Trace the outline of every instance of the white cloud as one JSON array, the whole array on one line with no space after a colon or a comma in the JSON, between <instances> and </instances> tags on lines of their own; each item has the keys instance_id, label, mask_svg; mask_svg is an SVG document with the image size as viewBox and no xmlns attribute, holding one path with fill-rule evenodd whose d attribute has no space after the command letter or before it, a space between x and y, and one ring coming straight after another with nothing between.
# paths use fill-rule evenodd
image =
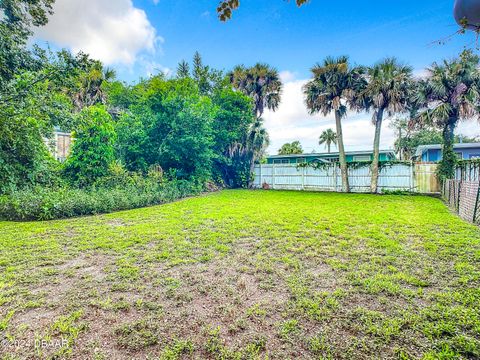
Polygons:
<instances>
[{"instance_id":1,"label":"white cloud","mask_svg":"<svg viewBox=\"0 0 480 360\"><path fill-rule=\"evenodd\" d=\"M146 76L148 77L159 74L159 73L163 73L167 76L169 76L173 74L173 72L170 68L166 67L159 63L146 57L144 57L140 56L138 60L139 64L143 70Z\"/></svg>"},{"instance_id":2,"label":"white cloud","mask_svg":"<svg viewBox=\"0 0 480 360\"><path fill-rule=\"evenodd\" d=\"M57 0L54 6L54 14L45 27L39 28L35 38L52 42L62 47L66 47L75 52L83 51L109 65L114 64L120 64L130 66L134 64L139 54L146 51L153 53L161 38L157 36L156 31L148 19L145 11L135 8L131 0L117 0L113 1L97 0Z\"/></svg>"},{"instance_id":3,"label":"white cloud","mask_svg":"<svg viewBox=\"0 0 480 360\"><path fill-rule=\"evenodd\" d=\"M460 122L458 128L456 129L456 133L458 134L462 134L466 136L473 137L480 137L480 125L478 121L476 120L473 120L469 121L464 121Z\"/></svg>"},{"instance_id":4,"label":"white cloud","mask_svg":"<svg viewBox=\"0 0 480 360\"><path fill-rule=\"evenodd\" d=\"M287 70L285 71L281 71L279 74L280 79L282 82L283 83L291 82L295 80L296 74L293 72Z\"/></svg>"}]
</instances>

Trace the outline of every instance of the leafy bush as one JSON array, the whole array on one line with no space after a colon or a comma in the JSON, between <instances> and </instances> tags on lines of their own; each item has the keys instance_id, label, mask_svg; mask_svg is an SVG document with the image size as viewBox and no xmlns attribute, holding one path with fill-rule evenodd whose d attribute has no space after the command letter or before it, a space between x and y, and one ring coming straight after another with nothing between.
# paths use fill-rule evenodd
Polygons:
<instances>
[{"instance_id":1,"label":"leafy bush","mask_svg":"<svg viewBox=\"0 0 480 360\"><path fill-rule=\"evenodd\" d=\"M69 157L65 165L65 173L72 183L80 187L90 185L100 178L107 175L110 164L115 160L115 152L114 147L116 136L112 118L106 110L104 106L92 106L84 109L80 114L81 123L74 135L75 139L72 149L72 153Z\"/></svg>"},{"instance_id":2,"label":"leafy bush","mask_svg":"<svg viewBox=\"0 0 480 360\"><path fill-rule=\"evenodd\" d=\"M15 192L10 195L0 196L0 219L11 220L47 220L97 214L148 206L170 202L191 195L197 194L203 189L197 184L183 180L176 180L165 182L158 182L151 178L143 178L139 177L138 181L126 185L111 188L99 187L92 187L88 189L75 189L67 187L62 187L55 189L48 189L40 187Z\"/></svg>"}]
</instances>

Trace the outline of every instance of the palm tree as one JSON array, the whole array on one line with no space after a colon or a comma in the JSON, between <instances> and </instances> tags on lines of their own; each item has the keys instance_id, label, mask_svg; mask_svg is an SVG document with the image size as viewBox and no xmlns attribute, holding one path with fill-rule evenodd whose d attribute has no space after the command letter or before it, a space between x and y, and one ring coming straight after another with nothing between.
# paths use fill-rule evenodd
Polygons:
<instances>
[{"instance_id":1,"label":"palm tree","mask_svg":"<svg viewBox=\"0 0 480 360\"><path fill-rule=\"evenodd\" d=\"M259 63L250 68L247 68L242 65L235 67L228 75L228 76L233 87L242 92L253 99L255 108L255 113L258 119L263 115L265 108L273 111L277 110L280 103L282 88L282 83L280 79L278 71L267 64Z\"/></svg>"},{"instance_id":2,"label":"palm tree","mask_svg":"<svg viewBox=\"0 0 480 360\"><path fill-rule=\"evenodd\" d=\"M415 105L419 108L419 112L413 117L410 126L419 126L432 125L442 130L443 142L443 157L438 170L441 179L453 178L457 159L456 155L453 150L455 128L460 120L468 120L480 115L478 104L480 97L479 91L480 87L480 58L471 51L466 49L458 59L445 61L441 64L434 63L428 70L429 74L426 80L420 81L414 96Z\"/></svg>"},{"instance_id":3,"label":"palm tree","mask_svg":"<svg viewBox=\"0 0 480 360\"><path fill-rule=\"evenodd\" d=\"M266 64L259 63L248 69L244 65L237 66L227 75L233 87L251 98L254 104L254 111L257 121L252 125L247 137L247 141L244 147L245 153L249 155L250 169L252 175L255 162L263 155L269 142L268 134L266 130L263 126L263 121L261 117L263 115L265 108L273 111L277 110L280 103L282 84L277 70Z\"/></svg>"},{"instance_id":4,"label":"palm tree","mask_svg":"<svg viewBox=\"0 0 480 360\"><path fill-rule=\"evenodd\" d=\"M106 104L107 100L107 95L103 85L105 83L114 79L116 75L114 69L104 68L101 62L95 60L90 68L89 68L79 76L76 90L71 95L73 103L77 111L79 111L85 107L91 106L97 104Z\"/></svg>"},{"instance_id":5,"label":"palm tree","mask_svg":"<svg viewBox=\"0 0 480 360\"><path fill-rule=\"evenodd\" d=\"M263 125L263 119L259 118L250 126L247 137L246 146L247 152L251 154L251 158L256 160L261 158L265 155L265 151L268 146L270 142L269 136L267 131ZM253 160L250 164L251 166L251 172L253 172L254 163Z\"/></svg>"},{"instance_id":6,"label":"palm tree","mask_svg":"<svg viewBox=\"0 0 480 360\"><path fill-rule=\"evenodd\" d=\"M373 145L373 159L371 167L371 192L376 193L378 188L379 166L379 149L382 123L385 114L389 117L407 111L409 106L413 80L411 67L406 65L400 64L396 58L386 58L375 65L367 69L366 76L368 84L364 91L359 98L362 99L365 110L367 110L371 107L374 111L372 121L375 126L375 133Z\"/></svg>"},{"instance_id":7,"label":"palm tree","mask_svg":"<svg viewBox=\"0 0 480 360\"><path fill-rule=\"evenodd\" d=\"M284 155L299 154L303 154L303 149L300 142L298 141L294 141L291 143L285 143L278 151L278 155Z\"/></svg>"},{"instance_id":8,"label":"palm tree","mask_svg":"<svg viewBox=\"0 0 480 360\"><path fill-rule=\"evenodd\" d=\"M249 175L253 174L255 162L251 159L259 159L263 157L266 149L270 143L268 132L263 125L263 121L261 118L257 118L255 122L251 124L248 130L241 141L231 144L226 154L233 160L238 159L239 162L248 164ZM248 183L250 184L251 180L250 176Z\"/></svg>"},{"instance_id":9,"label":"palm tree","mask_svg":"<svg viewBox=\"0 0 480 360\"><path fill-rule=\"evenodd\" d=\"M355 97L362 91L366 84L365 80L362 76L362 69L350 67L347 56L342 56L337 58L327 57L322 64L315 65L312 69L313 79L308 82L303 89L306 100L306 105L311 115L319 112L326 116L333 111L335 115L336 129L342 180L342 189L345 193L350 191L345 151L344 146L341 120L346 116L347 108L358 109L358 103Z\"/></svg>"},{"instance_id":10,"label":"palm tree","mask_svg":"<svg viewBox=\"0 0 480 360\"><path fill-rule=\"evenodd\" d=\"M321 145L325 144L328 150L329 154L331 149L331 144L333 144L337 145L337 135L332 129L328 129L323 131L319 138L319 145Z\"/></svg>"}]
</instances>

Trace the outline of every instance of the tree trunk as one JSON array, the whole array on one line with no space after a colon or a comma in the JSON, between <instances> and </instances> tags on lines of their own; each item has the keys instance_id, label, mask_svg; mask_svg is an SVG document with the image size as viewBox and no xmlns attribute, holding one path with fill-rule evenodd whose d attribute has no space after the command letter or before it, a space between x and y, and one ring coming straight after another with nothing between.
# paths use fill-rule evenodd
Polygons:
<instances>
[{"instance_id":1,"label":"tree trunk","mask_svg":"<svg viewBox=\"0 0 480 360\"><path fill-rule=\"evenodd\" d=\"M249 170L249 175L248 188L252 188L253 186L254 179L254 175L255 161L257 160L254 153L253 152L250 159ZM261 183L260 186L262 185Z\"/></svg>"},{"instance_id":2,"label":"tree trunk","mask_svg":"<svg viewBox=\"0 0 480 360\"><path fill-rule=\"evenodd\" d=\"M375 121L375 132L373 148L373 158L371 166L371 193L377 193L378 189L379 165L379 149L380 143L381 129L383 118L384 109L382 108L378 110Z\"/></svg>"},{"instance_id":3,"label":"tree trunk","mask_svg":"<svg viewBox=\"0 0 480 360\"><path fill-rule=\"evenodd\" d=\"M330 153L331 145L330 143L327 143L328 151L328 153Z\"/></svg>"},{"instance_id":4,"label":"tree trunk","mask_svg":"<svg viewBox=\"0 0 480 360\"><path fill-rule=\"evenodd\" d=\"M399 131L399 157L402 162L404 159L404 155L402 145L402 130L400 126Z\"/></svg>"},{"instance_id":5,"label":"tree trunk","mask_svg":"<svg viewBox=\"0 0 480 360\"><path fill-rule=\"evenodd\" d=\"M453 179L455 175L455 168L458 160L453 148L454 142L454 132L458 119L456 111L449 119L445 125L443 131L443 140L444 142L442 152L442 159L439 166L438 173L441 181L448 179Z\"/></svg>"},{"instance_id":6,"label":"tree trunk","mask_svg":"<svg viewBox=\"0 0 480 360\"><path fill-rule=\"evenodd\" d=\"M350 192L350 189L348 177L348 172L345 152L343 140L343 136L340 111L336 110L335 113L336 126L337 138L337 142L339 153L339 158L341 171L342 183L342 192Z\"/></svg>"}]
</instances>

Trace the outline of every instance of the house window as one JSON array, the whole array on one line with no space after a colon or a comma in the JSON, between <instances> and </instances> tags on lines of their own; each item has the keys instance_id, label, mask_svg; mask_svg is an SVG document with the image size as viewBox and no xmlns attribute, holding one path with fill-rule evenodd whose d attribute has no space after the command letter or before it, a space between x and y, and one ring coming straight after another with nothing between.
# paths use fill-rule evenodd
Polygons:
<instances>
[{"instance_id":1,"label":"house window","mask_svg":"<svg viewBox=\"0 0 480 360\"><path fill-rule=\"evenodd\" d=\"M326 160L332 163L335 163L339 162L339 158L338 157L335 157L331 158L327 158Z\"/></svg>"},{"instance_id":2,"label":"house window","mask_svg":"<svg viewBox=\"0 0 480 360\"><path fill-rule=\"evenodd\" d=\"M277 159L272 162L275 164L289 164L289 160L287 159Z\"/></svg>"},{"instance_id":3,"label":"house window","mask_svg":"<svg viewBox=\"0 0 480 360\"><path fill-rule=\"evenodd\" d=\"M297 164L301 163L305 163L306 161L306 159L304 158L297 158L296 161Z\"/></svg>"},{"instance_id":4,"label":"house window","mask_svg":"<svg viewBox=\"0 0 480 360\"><path fill-rule=\"evenodd\" d=\"M461 152L455 152L456 156L457 154L458 159L463 159L463 153Z\"/></svg>"},{"instance_id":5,"label":"house window","mask_svg":"<svg viewBox=\"0 0 480 360\"><path fill-rule=\"evenodd\" d=\"M477 154L471 154L469 155L469 159L480 159L480 153L475 153Z\"/></svg>"},{"instance_id":6,"label":"house window","mask_svg":"<svg viewBox=\"0 0 480 360\"><path fill-rule=\"evenodd\" d=\"M358 156L353 156L353 161L358 162L363 162L370 161L371 159L370 155L356 155Z\"/></svg>"}]
</instances>

